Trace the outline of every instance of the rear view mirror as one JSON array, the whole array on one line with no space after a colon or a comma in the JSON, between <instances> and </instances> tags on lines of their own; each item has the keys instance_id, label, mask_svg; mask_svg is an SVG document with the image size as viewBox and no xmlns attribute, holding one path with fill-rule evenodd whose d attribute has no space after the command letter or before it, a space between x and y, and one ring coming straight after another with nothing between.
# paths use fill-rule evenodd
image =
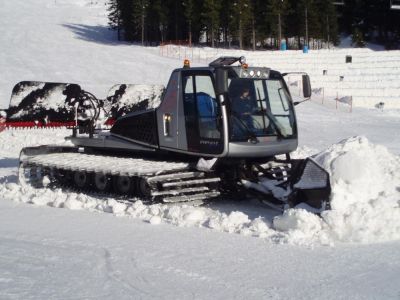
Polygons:
<instances>
[{"instance_id":1,"label":"rear view mirror","mask_svg":"<svg viewBox=\"0 0 400 300\"><path fill-rule=\"evenodd\" d=\"M311 85L309 75L302 75L303 93L304 98L310 98L312 94Z\"/></svg>"}]
</instances>

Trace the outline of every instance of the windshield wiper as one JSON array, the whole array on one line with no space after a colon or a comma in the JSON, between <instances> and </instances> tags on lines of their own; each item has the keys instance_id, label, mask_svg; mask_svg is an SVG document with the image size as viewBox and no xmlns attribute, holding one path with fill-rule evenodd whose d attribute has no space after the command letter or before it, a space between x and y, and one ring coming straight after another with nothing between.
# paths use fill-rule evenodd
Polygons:
<instances>
[{"instance_id":1,"label":"windshield wiper","mask_svg":"<svg viewBox=\"0 0 400 300\"><path fill-rule=\"evenodd\" d=\"M235 114L237 113L232 112L232 116L236 118L241 124L243 126L242 129L244 129L247 134L247 139L252 143L258 143L259 141L254 133L250 129L240 117Z\"/></svg>"},{"instance_id":2,"label":"windshield wiper","mask_svg":"<svg viewBox=\"0 0 400 300\"><path fill-rule=\"evenodd\" d=\"M265 114L269 120L274 126L276 132L279 138L283 138L287 136L283 134L279 126L281 125L279 123L275 118L268 110L263 108L262 102L259 89L257 86L257 91L261 107L261 111L265 113ZM266 127L264 117L263 120L265 131L266 129Z\"/></svg>"},{"instance_id":3,"label":"windshield wiper","mask_svg":"<svg viewBox=\"0 0 400 300\"><path fill-rule=\"evenodd\" d=\"M261 112L265 111L264 110L264 107L263 106L261 97L260 92L258 87L257 86L258 101L260 104L261 108ZM264 117L262 119L265 132L267 130L265 121Z\"/></svg>"},{"instance_id":4,"label":"windshield wiper","mask_svg":"<svg viewBox=\"0 0 400 300\"><path fill-rule=\"evenodd\" d=\"M270 121L271 121L274 126L276 132L279 138L284 138L288 136L284 134L283 133L280 127L280 124L276 119L269 111L265 110L265 114Z\"/></svg>"}]
</instances>

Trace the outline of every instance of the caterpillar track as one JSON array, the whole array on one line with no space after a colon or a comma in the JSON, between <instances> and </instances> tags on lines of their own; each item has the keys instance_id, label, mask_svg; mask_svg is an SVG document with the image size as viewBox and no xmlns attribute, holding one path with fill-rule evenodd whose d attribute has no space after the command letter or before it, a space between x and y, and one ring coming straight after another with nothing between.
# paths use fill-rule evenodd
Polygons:
<instances>
[{"instance_id":1,"label":"caterpillar track","mask_svg":"<svg viewBox=\"0 0 400 300\"><path fill-rule=\"evenodd\" d=\"M64 187L106 194L124 195L131 199L138 197L150 203L156 202L173 203L189 202L193 204L201 204L220 195L219 186L221 179L213 173L197 171L188 163L159 161L143 159L80 153L78 148L73 147L43 146L41 147L29 147L22 150L20 157L19 181L23 184L28 184L36 188L45 187Z\"/></svg>"}]
</instances>

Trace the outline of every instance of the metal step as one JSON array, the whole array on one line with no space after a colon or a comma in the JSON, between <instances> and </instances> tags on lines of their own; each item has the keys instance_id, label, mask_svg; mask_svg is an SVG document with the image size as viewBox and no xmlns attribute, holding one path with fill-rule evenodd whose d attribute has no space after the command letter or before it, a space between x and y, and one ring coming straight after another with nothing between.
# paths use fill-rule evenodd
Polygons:
<instances>
[{"instance_id":1,"label":"metal step","mask_svg":"<svg viewBox=\"0 0 400 300\"><path fill-rule=\"evenodd\" d=\"M201 193L189 195L185 195L169 197L163 198L163 202L168 203L190 202L194 201L198 201L212 198L216 197L220 195L220 192L216 191L212 191L212 192L205 193Z\"/></svg>"},{"instance_id":2,"label":"metal step","mask_svg":"<svg viewBox=\"0 0 400 300\"><path fill-rule=\"evenodd\" d=\"M209 191L209 188L204 186L199 186L201 187L195 187L183 189L173 190L154 191L150 194L153 196L173 195L178 195L188 193L200 192Z\"/></svg>"},{"instance_id":3,"label":"metal step","mask_svg":"<svg viewBox=\"0 0 400 300\"><path fill-rule=\"evenodd\" d=\"M185 179L192 178L197 178L204 177L204 173L202 172L186 172L182 173L170 174L154 176L148 178L147 181L149 183L154 183L163 181L165 182L169 181Z\"/></svg>"},{"instance_id":4,"label":"metal step","mask_svg":"<svg viewBox=\"0 0 400 300\"><path fill-rule=\"evenodd\" d=\"M198 185L208 183L218 182L222 179L218 178L205 178L207 179L191 180L183 181L171 182L163 183L162 185L164 188L169 187L179 186Z\"/></svg>"}]
</instances>

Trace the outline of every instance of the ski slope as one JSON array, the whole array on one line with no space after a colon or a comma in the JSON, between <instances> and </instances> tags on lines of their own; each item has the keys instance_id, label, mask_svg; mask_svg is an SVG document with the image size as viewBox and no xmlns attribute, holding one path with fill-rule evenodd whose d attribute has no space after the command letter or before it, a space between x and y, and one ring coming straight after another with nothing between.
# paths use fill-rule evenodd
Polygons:
<instances>
[{"instance_id":1,"label":"ski slope","mask_svg":"<svg viewBox=\"0 0 400 300\"><path fill-rule=\"evenodd\" d=\"M397 109L354 108L353 113L338 111L314 102L306 102L296 107L300 136L300 148L292 155L302 157L319 153L316 158L331 173L333 186L332 210L318 217L302 209L289 210L281 216L256 202L224 200L206 207L145 205L139 200L134 203L119 203L114 200L61 191L37 190L16 185L19 150L24 146L63 142L66 130L8 130L0 133L0 299L57 299L61 298L130 299L244 298L249 299L399 299L400 295L400 141L399 137L400 115ZM102 98L115 83L166 84L172 69L181 66L181 60L159 57L157 49L140 47L115 42L113 33L107 30L104 2L92 0L29 0L4 2L0 10L0 66L4 75L0 77L0 106L7 107L12 86L20 80L35 80L79 83ZM336 64L330 55L325 55L326 64ZM384 52L384 56L396 56L396 52ZM240 52L248 57L262 55Z\"/></svg>"}]
</instances>

